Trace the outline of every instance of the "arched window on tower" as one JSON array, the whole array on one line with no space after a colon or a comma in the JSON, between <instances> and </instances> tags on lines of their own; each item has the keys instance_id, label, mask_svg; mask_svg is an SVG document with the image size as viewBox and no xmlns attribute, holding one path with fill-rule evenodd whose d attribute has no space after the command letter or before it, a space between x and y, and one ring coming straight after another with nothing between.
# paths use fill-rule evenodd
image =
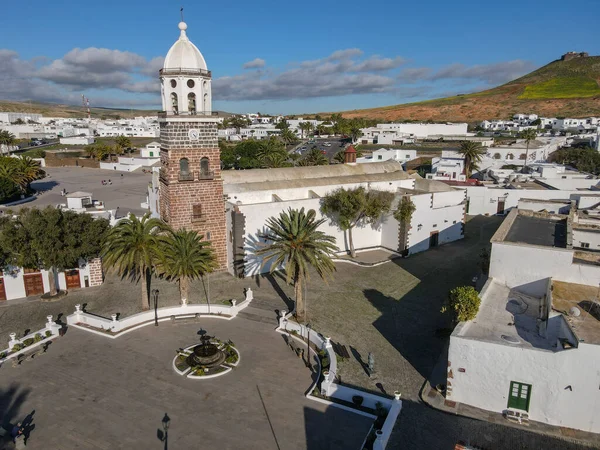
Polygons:
<instances>
[{"instance_id":1,"label":"arched window on tower","mask_svg":"<svg viewBox=\"0 0 600 450\"><path fill-rule=\"evenodd\" d=\"M189 160L186 158L181 158L179 162L180 173L179 174L179 181L193 181L193 174L189 169Z\"/></svg>"},{"instance_id":2,"label":"arched window on tower","mask_svg":"<svg viewBox=\"0 0 600 450\"><path fill-rule=\"evenodd\" d=\"M204 112L208 111L208 95L206 92L203 97L203 110Z\"/></svg>"},{"instance_id":3,"label":"arched window on tower","mask_svg":"<svg viewBox=\"0 0 600 450\"><path fill-rule=\"evenodd\" d=\"M174 114L178 114L178 98L176 93L172 92L170 96L171 97L172 109Z\"/></svg>"},{"instance_id":4,"label":"arched window on tower","mask_svg":"<svg viewBox=\"0 0 600 450\"><path fill-rule=\"evenodd\" d=\"M210 171L210 163L208 158L207 157L203 157L200 161L200 178L203 179L212 179L214 176L213 172Z\"/></svg>"},{"instance_id":5,"label":"arched window on tower","mask_svg":"<svg viewBox=\"0 0 600 450\"><path fill-rule=\"evenodd\" d=\"M192 114L196 114L196 94L194 93L189 93L188 96L188 109L191 115Z\"/></svg>"}]
</instances>

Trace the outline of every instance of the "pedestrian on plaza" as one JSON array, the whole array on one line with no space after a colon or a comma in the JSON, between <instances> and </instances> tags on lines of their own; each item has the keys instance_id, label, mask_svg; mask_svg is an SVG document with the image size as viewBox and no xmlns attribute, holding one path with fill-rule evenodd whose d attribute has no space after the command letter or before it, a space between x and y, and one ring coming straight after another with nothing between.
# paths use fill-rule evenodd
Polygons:
<instances>
[{"instance_id":1,"label":"pedestrian on plaza","mask_svg":"<svg viewBox=\"0 0 600 450\"><path fill-rule=\"evenodd\" d=\"M11 432L11 436L13 440L13 443L16 443L16 439L21 436L23 435L23 428L21 422L19 422L12 428Z\"/></svg>"}]
</instances>

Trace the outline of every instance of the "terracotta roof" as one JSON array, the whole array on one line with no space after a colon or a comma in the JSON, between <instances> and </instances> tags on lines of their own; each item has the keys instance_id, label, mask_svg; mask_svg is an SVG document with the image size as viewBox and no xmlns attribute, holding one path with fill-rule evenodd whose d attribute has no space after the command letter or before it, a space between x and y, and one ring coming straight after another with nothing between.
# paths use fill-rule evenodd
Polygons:
<instances>
[{"instance_id":1,"label":"terracotta roof","mask_svg":"<svg viewBox=\"0 0 600 450\"><path fill-rule=\"evenodd\" d=\"M345 153L356 153L356 152L355 148L351 145L345 150Z\"/></svg>"}]
</instances>

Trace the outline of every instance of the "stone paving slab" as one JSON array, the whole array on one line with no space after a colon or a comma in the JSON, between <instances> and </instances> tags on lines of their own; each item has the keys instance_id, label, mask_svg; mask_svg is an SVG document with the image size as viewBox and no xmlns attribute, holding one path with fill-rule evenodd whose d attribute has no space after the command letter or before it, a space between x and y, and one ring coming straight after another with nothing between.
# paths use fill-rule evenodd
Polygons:
<instances>
[{"instance_id":1,"label":"stone paving slab","mask_svg":"<svg viewBox=\"0 0 600 450\"><path fill-rule=\"evenodd\" d=\"M15 369L7 365L0 367L0 414L9 414L0 420L16 422L35 409L34 428L27 446L31 449L139 449L162 448L156 433L166 412L171 419L168 444L175 449L209 448L222 449L358 449L371 426L371 420L355 414L306 399L303 395L310 385L311 375L302 362L288 349L280 335L267 324L241 319L232 320L202 319L199 324L162 324L158 327L148 326L114 340L108 339L71 327L65 336L54 342L45 356L26 363ZM222 339L232 339L241 353L240 365L228 374L214 379L190 380L175 374L171 365L176 349L197 342L199 326ZM13 385L17 393L6 393Z\"/></svg>"}]
</instances>

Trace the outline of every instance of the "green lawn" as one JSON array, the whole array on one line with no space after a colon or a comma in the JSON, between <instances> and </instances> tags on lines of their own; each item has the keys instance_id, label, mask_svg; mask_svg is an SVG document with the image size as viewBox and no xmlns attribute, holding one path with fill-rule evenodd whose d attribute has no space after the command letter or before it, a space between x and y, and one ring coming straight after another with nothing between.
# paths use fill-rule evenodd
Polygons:
<instances>
[{"instance_id":1,"label":"green lawn","mask_svg":"<svg viewBox=\"0 0 600 450\"><path fill-rule=\"evenodd\" d=\"M524 92L518 97L522 99L565 98L590 97L600 94L600 88L595 80L585 77L557 77L549 80L531 85L526 87Z\"/></svg>"}]
</instances>

